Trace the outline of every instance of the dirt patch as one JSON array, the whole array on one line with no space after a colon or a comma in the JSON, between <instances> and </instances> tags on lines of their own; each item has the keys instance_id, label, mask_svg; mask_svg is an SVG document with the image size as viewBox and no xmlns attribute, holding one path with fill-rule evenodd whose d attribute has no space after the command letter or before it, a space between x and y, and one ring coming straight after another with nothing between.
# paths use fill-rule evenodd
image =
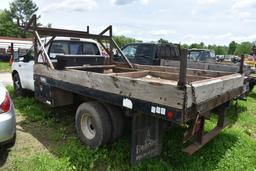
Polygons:
<instances>
[{"instance_id":1,"label":"dirt patch","mask_svg":"<svg viewBox=\"0 0 256 171\"><path fill-rule=\"evenodd\" d=\"M52 129L46 127L42 127L42 125L31 122L27 123L24 117L17 114L16 118L17 126L16 125L17 130L16 135L17 133L17 138L15 146L11 149L3 152L0 158L0 169L1 171L12 170L12 162L16 160L14 159L17 157L22 158L26 158L30 156L35 154L44 152L45 153L50 153L50 150L46 147L52 147L57 145L52 141L48 140L48 135L52 133ZM35 135L37 135L40 137L35 137Z\"/></svg>"}]
</instances>

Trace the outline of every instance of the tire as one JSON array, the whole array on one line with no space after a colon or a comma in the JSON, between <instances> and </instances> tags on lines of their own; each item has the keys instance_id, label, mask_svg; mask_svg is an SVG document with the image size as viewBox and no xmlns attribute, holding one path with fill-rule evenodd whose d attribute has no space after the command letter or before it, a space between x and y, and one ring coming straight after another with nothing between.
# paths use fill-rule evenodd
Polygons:
<instances>
[{"instance_id":1,"label":"tire","mask_svg":"<svg viewBox=\"0 0 256 171\"><path fill-rule=\"evenodd\" d=\"M249 84L249 92L248 93L252 91L256 83L255 81L251 82Z\"/></svg>"},{"instance_id":2,"label":"tire","mask_svg":"<svg viewBox=\"0 0 256 171\"><path fill-rule=\"evenodd\" d=\"M78 135L83 143L84 143L88 145L93 148L96 148L109 142L111 135L111 121L109 116L107 112L103 106L96 102L85 102L87 103L82 103L78 108L76 112L75 124Z\"/></svg>"},{"instance_id":3,"label":"tire","mask_svg":"<svg viewBox=\"0 0 256 171\"><path fill-rule=\"evenodd\" d=\"M22 87L19 75L20 74L16 73L13 75L13 85L15 93L16 96L19 97L25 96L25 91Z\"/></svg>"},{"instance_id":4,"label":"tire","mask_svg":"<svg viewBox=\"0 0 256 171\"><path fill-rule=\"evenodd\" d=\"M104 105L104 106L106 109L110 117L111 121L111 125L112 129L110 142L113 142L121 137L123 133L124 125L124 117L122 111L117 107L111 105L105 104Z\"/></svg>"},{"instance_id":5,"label":"tire","mask_svg":"<svg viewBox=\"0 0 256 171\"><path fill-rule=\"evenodd\" d=\"M16 141L16 133L15 133L12 139L7 143L3 145L4 149L8 149L11 148L15 145Z\"/></svg>"}]
</instances>

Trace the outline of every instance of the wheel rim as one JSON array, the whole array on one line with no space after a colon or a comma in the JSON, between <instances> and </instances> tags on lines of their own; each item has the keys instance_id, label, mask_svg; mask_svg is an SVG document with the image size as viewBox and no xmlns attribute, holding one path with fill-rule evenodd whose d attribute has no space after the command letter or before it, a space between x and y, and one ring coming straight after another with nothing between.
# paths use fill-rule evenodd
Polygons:
<instances>
[{"instance_id":1,"label":"wheel rim","mask_svg":"<svg viewBox=\"0 0 256 171\"><path fill-rule=\"evenodd\" d=\"M19 80L16 75L14 78L14 88L18 93L20 91L21 87L21 85Z\"/></svg>"},{"instance_id":2,"label":"wheel rim","mask_svg":"<svg viewBox=\"0 0 256 171\"><path fill-rule=\"evenodd\" d=\"M92 139L94 138L96 134L96 130L94 125L93 122L92 118L89 114L88 116L88 113L84 113L82 116L81 121L81 129L84 135L87 139Z\"/></svg>"},{"instance_id":3,"label":"wheel rim","mask_svg":"<svg viewBox=\"0 0 256 171\"><path fill-rule=\"evenodd\" d=\"M15 88L18 89L20 89L20 85L18 80L15 80L14 85L15 83Z\"/></svg>"}]
</instances>

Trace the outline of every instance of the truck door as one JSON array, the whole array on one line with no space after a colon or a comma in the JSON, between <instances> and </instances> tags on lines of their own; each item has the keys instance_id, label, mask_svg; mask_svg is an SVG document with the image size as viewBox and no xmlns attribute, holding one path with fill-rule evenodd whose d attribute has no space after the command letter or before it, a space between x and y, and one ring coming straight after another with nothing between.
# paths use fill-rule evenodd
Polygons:
<instances>
[{"instance_id":1,"label":"truck door","mask_svg":"<svg viewBox=\"0 0 256 171\"><path fill-rule=\"evenodd\" d=\"M153 65L154 59L155 61L154 45L152 44L139 44L136 51L135 59L135 63L143 65Z\"/></svg>"},{"instance_id":2,"label":"truck door","mask_svg":"<svg viewBox=\"0 0 256 171\"><path fill-rule=\"evenodd\" d=\"M22 65L22 70L24 71L22 71L24 75L24 86L28 89L34 91L34 80L33 75L34 71L33 68L34 64L34 60L29 60L31 61L24 62L23 67Z\"/></svg>"},{"instance_id":3,"label":"truck door","mask_svg":"<svg viewBox=\"0 0 256 171\"><path fill-rule=\"evenodd\" d=\"M34 91L34 82L33 73L34 73L33 69L34 63L34 59L33 55L34 55L32 50L30 50L24 57L22 61L19 61L20 75L22 83L23 88Z\"/></svg>"}]
</instances>

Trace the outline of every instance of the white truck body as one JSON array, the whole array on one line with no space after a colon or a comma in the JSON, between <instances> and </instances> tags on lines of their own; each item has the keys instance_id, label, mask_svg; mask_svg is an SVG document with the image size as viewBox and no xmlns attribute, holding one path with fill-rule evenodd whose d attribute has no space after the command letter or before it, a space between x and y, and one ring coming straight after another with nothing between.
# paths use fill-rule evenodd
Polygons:
<instances>
[{"instance_id":1,"label":"white truck body","mask_svg":"<svg viewBox=\"0 0 256 171\"><path fill-rule=\"evenodd\" d=\"M33 70L34 64L34 59L32 59L28 61L24 61L24 58L20 57L17 58L12 64L12 74L17 73L18 73L20 80L21 85L23 89L34 91L34 77L33 79L34 72L34 68ZM67 55L67 53L61 53L51 52L52 44L55 42L66 42L91 43L95 45L95 46L98 50L100 54L98 55L102 55L102 53L101 49L99 45L96 41L89 39L75 39L64 37L56 37L53 41L52 43L51 43L47 46L45 48L48 53L48 54L52 61L56 61L56 59L53 59L58 55ZM47 37L40 40L44 43L49 42L50 38L51 37ZM42 63L43 59L42 55L39 55L38 59L39 63L41 61Z\"/></svg>"}]
</instances>

